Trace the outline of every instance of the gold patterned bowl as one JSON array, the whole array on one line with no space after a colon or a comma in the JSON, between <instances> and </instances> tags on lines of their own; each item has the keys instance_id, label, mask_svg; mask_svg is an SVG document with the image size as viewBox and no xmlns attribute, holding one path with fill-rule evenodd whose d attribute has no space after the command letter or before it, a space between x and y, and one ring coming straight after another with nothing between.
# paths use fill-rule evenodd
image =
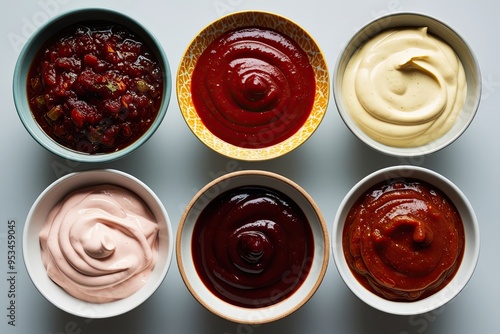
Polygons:
<instances>
[{"instance_id":1,"label":"gold patterned bowl","mask_svg":"<svg viewBox=\"0 0 500 334\"><path fill-rule=\"evenodd\" d=\"M241 160L254 161L267 160L281 156L295 149L305 142L314 132L321 122L327 109L329 97L329 73L325 59L319 47L310 35L302 28L288 19L272 13L259 11L243 11L224 16L205 27L192 41L183 55L178 69L176 86L178 102L183 116L187 124L196 137L213 150L225 156ZM292 39L305 53L314 73L315 87L314 97L310 114L301 125L297 126L297 130L281 141L271 143L267 146L264 142L267 138L262 138L260 147L250 147L221 139L219 135L208 129L201 117L193 100L193 94L199 94L198 90L192 88L192 74L202 53L217 39L222 35L232 30L248 27L255 27L273 30ZM239 117L244 117L250 111L244 111ZM267 128L272 128L274 124L266 124ZM276 114L276 117L283 117L281 112ZM258 132L256 138L260 138Z\"/></svg>"}]
</instances>

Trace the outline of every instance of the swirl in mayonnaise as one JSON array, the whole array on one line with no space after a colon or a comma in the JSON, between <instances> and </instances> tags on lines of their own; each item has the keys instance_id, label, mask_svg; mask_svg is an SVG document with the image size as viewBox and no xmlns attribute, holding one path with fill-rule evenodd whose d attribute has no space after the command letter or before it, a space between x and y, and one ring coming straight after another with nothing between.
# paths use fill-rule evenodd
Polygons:
<instances>
[{"instance_id":1,"label":"swirl in mayonnaise","mask_svg":"<svg viewBox=\"0 0 500 334\"><path fill-rule=\"evenodd\" d=\"M142 287L148 279L155 265L158 253L158 225L146 204L137 195L126 189L113 185L102 185L84 188L71 193L52 209L39 235L43 262L51 279L70 294L78 299L95 303L104 303L128 297Z\"/></svg>"},{"instance_id":2,"label":"swirl in mayonnaise","mask_svg":"<svg viewBox=\"0 0 500 334\"><path fill-rule=\"evenodd\" d=\"M385 31L370 40L353 54L346 68L343 79L343 91L347 108L356 123L369 136L385 145L397 147L415 147L424 145L440 137L454 125L464 106L467 88L464 67L452 48L441 40L428 34L428 29L424 27Z\"/></svg>"}]
</instances>

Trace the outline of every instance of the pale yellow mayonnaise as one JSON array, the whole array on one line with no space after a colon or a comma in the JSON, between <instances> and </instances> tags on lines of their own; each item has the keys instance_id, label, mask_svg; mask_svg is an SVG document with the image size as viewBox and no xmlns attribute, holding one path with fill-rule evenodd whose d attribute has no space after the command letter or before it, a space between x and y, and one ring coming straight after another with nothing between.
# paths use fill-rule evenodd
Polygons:
<instances>
[{"instance_id":1,"label":"pale yellow mayonnaise","mask_svg":"<svg viewBox=\"0 0 500 334\"><path fill-rule=\"evenodd\" d=\"M137 291L146 283L155 265L158 253L158 225L146 204L133 193L123 188L112 185L104 185L86 188L76 191L68 196L55 207L51 211L40 234L40 242L43 262L50 278L70 294L75 297L88 302L103 303L125 298Z\"/></svg>"},{"instance_id":2,"label":"pale yellow mayonnaise","mask_svg":"<svg viewBox=\"0 0 500 334\"><path fill-rule=\"evenodd\" d=\"M441 40L427 33L428 28L424 27L385 31L370 40L353 54L345 70L342 87L346 107L356 123L373 139L389 146L400 147L414 147L424 145L440 137L451 128L459 116L464 105L467 87L463 66L452 48Z\"/></svg>"}]
</instances>

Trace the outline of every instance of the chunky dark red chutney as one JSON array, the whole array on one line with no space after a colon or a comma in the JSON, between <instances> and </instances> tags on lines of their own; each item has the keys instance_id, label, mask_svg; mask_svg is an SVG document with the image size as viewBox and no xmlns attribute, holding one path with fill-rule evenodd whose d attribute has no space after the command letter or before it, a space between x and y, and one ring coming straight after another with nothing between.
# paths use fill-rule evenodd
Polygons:
<instances>
[{"instance_id":1,"label":"chunky dark red chutney","mask_svg":"<svg viewBox=\"0 0 500 334\"><path fill-rule=\"evenodd\" d=\"M243 148L260 148L272 146L285 140L298 131L304 124L311 112L314 101L316 88L315 75L306 53L293 39L275 30L258 27L247 27L230 31L220 36L207 47L197 61L192 75L191 90L193 103L201 120L210 132L227 143Z\"/></svg>"},{"instance_id":2,"label":"chunky dark red chutney","mask_svg":"<svg viewBox=\"0 0 500 334\"><path fill-rule=\"evenodd\" d=\"M345 257L353 274L366 288L386 299L398 301L412 301L422 299L438 291L448 284L457 271L463 256L465 241L463 224L460 215L451 201L438 189L420 180L406 179L394 179L376 185L359 198L350 211L343 230L343 248Z\"/></svg>"},{"instance_id":3,"label":"chunky dark red chutney","mask_svg":"<svg viewBox=\"0 0 500 334\"><path fill-rule=\"evenodd\" d=\"M305 215L295 202L280 192L259 186L260 187L240 187L223 193L211 201L201 213L195 225L192 240L192 251L195 267L201 279L210 291L223 300L234 305L250 308L269 306L285 299L298 289L309 272L313 257L314 247L312 232Z\"/></svg>"},{"instance_id":4,"label":"chunky dark red chutney","mask_svg":"<svg viewBox=\"0 0 500 334\"><path fill-rule=\"evenodd\" d=\"M149 48L140 38L123 27L95 22L82 25L76 25L51 39L41 48L30 69L27 88L31 109L35 119L44 131L54 140L61 145L76 151L92 154L106 153L116 151L128 146L147 131L157 116L162 99L163 75L161 67Z\"/></svg>"}]
</instances>

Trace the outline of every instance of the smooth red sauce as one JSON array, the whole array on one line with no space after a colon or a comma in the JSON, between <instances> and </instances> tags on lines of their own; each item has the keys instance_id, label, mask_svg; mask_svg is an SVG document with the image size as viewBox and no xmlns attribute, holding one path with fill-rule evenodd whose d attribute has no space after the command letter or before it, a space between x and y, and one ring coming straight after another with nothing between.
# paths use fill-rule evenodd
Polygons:
<instances>
[{"instance_id":1,"label":"smooth red sauce","mask_svg":"<svg viewBox=\"0 0 500 334\"><path fill-rule=\"evenodd\" d=\"M234 30L224 34L215 40L206 48L197 61L192 75L191 92L194 105L202 121L209 131L219 138L233 145L246 148L263 148L282 142L298 131L311 113L316 89L314 72L306 54L291 38L274 30L256 27L249 27Z\"/></svg>"},{"instance_id":2,"label":"smooth red sauce","mask_svg":"<svg viewBox=\"0 0 500 334\"><path fill-rule=\"evenodd\" d=\"M346 220L343 232L343 248L345 257L353 274L366 288L386 299L401 301L410 301L422 299L440 290L453 278L462 260L465 242L464 230L461 218L453 203L439 190L422 181L409 179L395 179L388 182L380 183L361 196L352 208Z\"/></svg>"},{"instance_id":3,"label":"smooth red sauce","mask_svg":"<svg viewBox=\"0 0 500 334\"><path fill-rule=\"evenodd\" d=\"M81 25L75 26L53 38L39 51L30 69L27 90L33 115L40 126L51 138L61 145L76 151L92 154L112 152L128 146L147 131L157 116L162 99L163 79L163 72L154 56L149 49L137 36L120 26L91 23L85 26Z\"/></svg>"},{"instance_id":4,"label":"smooth red sauce","mask_svg":"<svg viewBox=\"0 0 500 334\"><path fill-rule=\"evenodd\" d=\"M251 308L256 308L271 305L285 299L298 289L309 272L313 257L314 247L312 232L305 215L295 202L282 193L263 187L241 187L223 193L210 202L201 213L195 225L192 240L192 251L195 267L200 277L209 290L223 300L234 305Z\"/></svg>"}]
</instances>

